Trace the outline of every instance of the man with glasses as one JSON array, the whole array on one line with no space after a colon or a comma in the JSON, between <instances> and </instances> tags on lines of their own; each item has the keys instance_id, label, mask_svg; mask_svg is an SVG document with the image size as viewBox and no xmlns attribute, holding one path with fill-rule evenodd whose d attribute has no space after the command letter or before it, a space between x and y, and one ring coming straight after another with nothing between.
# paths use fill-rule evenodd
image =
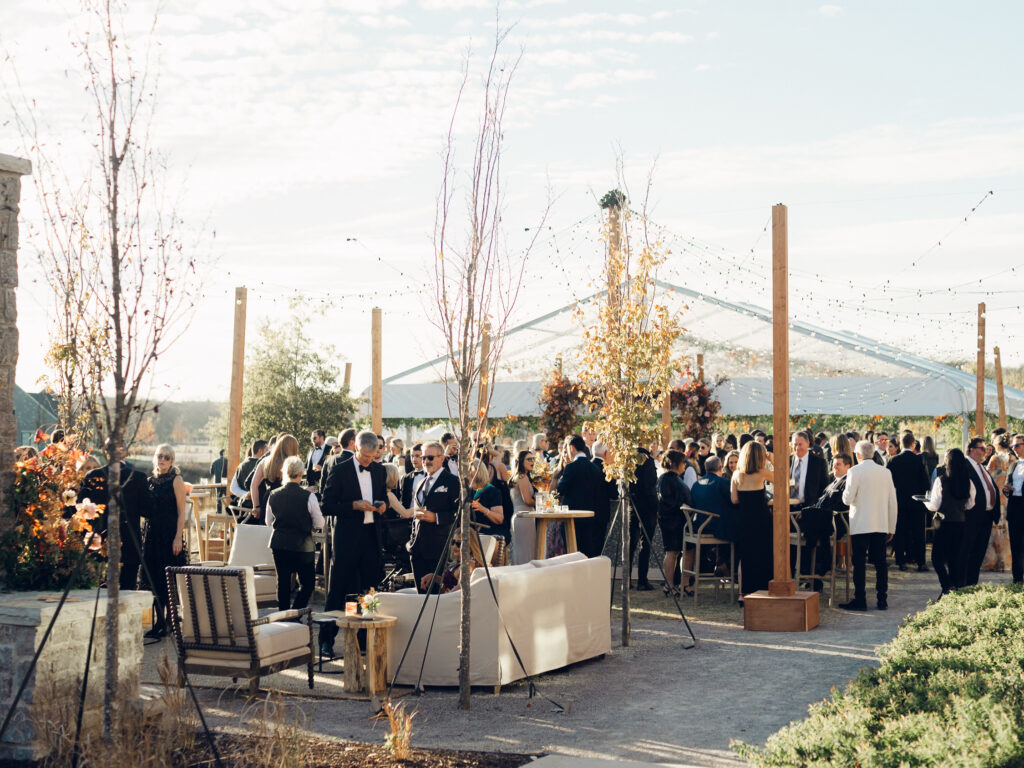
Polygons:
<instances>
[{"instance_id":1,"label":"man with glasses","mask_svg":"<svg viewBox=\"0 0 1024 768\"><path fill-rule=\"evenodd\" d=\"M1010 542L1012 579L1014 583L1024 582L1024 434L1015 434L1011 443L1011 449L1018 459L1011 467L1003 491L1007 498L1007 518L1009 542Z\"/></svg>"},{"instance_id":2,"label":"man with glasses","mask_svg":"<svg viewBox=\"0 0 1024 768\"><path fill-rule=\"evenodd\" d=\"M413 499L414 519L413 530L408 547L411 557L416 586L419 592L437 591L439 584L432 584L428 577L437 572L439 564L446 555L446 544L451 527L457 516L461 496L458 478L449 470L441 444L437 442L430 442L423 446L422 459L426 477L416 484Z\"/></svg>"},{"instance_id":3,"label":"man with glasses","mask_svg":"<svg viewBox=\"0 0 1024 768\"><path fill-rule=\"evenodd\" d=\"M1000 507L995 484L987 470L981 463L985 456L985 440L981 436L970 439L966 453L971 468L970 477L975 487L976 499L975 506L967 511L964 532L964 578L962 582L964 586L977 585L981 569L991 536L992 526L999 523Z\"/></svg>"}]
</instances>

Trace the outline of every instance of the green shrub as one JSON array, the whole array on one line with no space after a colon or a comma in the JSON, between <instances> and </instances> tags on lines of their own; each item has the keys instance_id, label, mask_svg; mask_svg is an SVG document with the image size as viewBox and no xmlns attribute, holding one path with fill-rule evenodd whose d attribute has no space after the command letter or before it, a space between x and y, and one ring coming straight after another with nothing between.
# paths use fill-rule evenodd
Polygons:
<instances>
[{"instance_id":1,"label":"green shrub","mask_svg":"<svg viewBox=\"0 0 1024 768\"><path fill-rule=\"evenodd\" d=\"M768 739L763 749L735 741L734 749L756 766L856 766L860 768L900 768L918 766L1006 768L1024 765L1024 587L984 585L953 594L906 620L895 638L878 651L882 661L879 668L864 669L842 692L834 688L830 699L811 706L807 719L790 724Z\"/></svg>"}]
</instances>

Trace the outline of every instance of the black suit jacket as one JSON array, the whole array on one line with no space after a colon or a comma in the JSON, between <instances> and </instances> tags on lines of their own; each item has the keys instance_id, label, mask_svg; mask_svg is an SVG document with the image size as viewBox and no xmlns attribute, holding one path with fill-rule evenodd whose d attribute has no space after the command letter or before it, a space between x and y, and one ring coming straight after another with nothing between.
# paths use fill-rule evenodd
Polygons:
<instances>
[{"instance_id":1,"label":"black suit jacket","mask_svg":"<svg viewBox=\"0 0 1024 768\"><path fill-rule=\"evenodd\" d=\"M321 504L323 514L336 517L339 522L362 522L365 513L353 509L353 502L363 499L358 473L360 465L355 460L335 462L324 484L323 497ZM369 471L372 483L373 501L384 501L386 473L382 465L372 462L364 471Z\"/></svg>"},{"instance_id":2,"label":"black suit jacket","mask_svg":"<svg viewBox=\"0 0 1024 768\"><path fill-rule=\"evenodd\" d=\"M913 495L927 494L931 484L923 462L919 456L910 451L904 451L888 460L887 467L892 474L897 496L898 510L904 511L920 504L912 499Z\"/></svg>"},{"instance_id":3,"label":"black suit jacket","mask_svg":"<svg viewBox=\"0 0 1024 768\"><path fill-rule=\"evenodd\" d=\"M120 533L122 545L122 560L127 565L138 565L142 562L141 551L135 549L132 534L141 548L141 517L149 517L152 506L152 500L149 492L147 475L132 468L125 462L121 462L120 469L121 492L123 507L120 511ZM104 466L90 471L84 479L78 494L78 502L82 501L86 498L98 505L107 505L109 500L108 479L108 468ZM93 524L93 530L101 534L106 532L107 524L106 511Z\"/></svg>"},{"instance_id":4,"label":"black suit jacket","mask_svg":"<svg viewBox=\"0 0 1024 768\"><path fill-rule=\"evenodd\" d=\"M601 485L604 481L603 470L599 469L584 456L575 459L567 464L563 470L557 484L557 490L561 503L571 510L583 510L596 511L599 507L599 496L603 496Z\"/></svg>"},{"instance_id":5,"label":"black suit jacket","mask_svg":"<svg viewBox=\"0 0 1024 768\"><path fill-rule=\"evenodd\" d=\"M652 519L656 518L658 507L657 478L657 465L650 453L644 449L638 449L643 462L637 467L635 481L629 486L629 493L633 504L639 515L646 518Z\"/></svg>"},{"instance_id":6,"label":"black suit jacket","mask_svg":"<svg viewBox=\"0 0 1024 768\"><path fill-rule=\"evenodd\" d=\"M354 455L352 451L343 450L340 454L330 454L323 462L319 484L319 489L321 498L325 489L326 481L330 473L337 464L351 460Z\"/></svg>"},{"instance_id":7,"label":"black suit jacket","mask_svg":"<svg viewBox=\"0 0 1024 768\"><path fill-rule=\"evenodd\" d=\"M461 493L459 479L445 467L432 484L421 508L436 514L436 522L414 522L414 534L415 538L412 548L413 553L435 562L442 555L451 525L455 520L459 508ZM421 486L429 478L425 477L413 487L414 497L418 496Z\"/></svg>"},{"instance_id":8,"label":"black suit jacket","mask_svg":"<svg viewBox=\"0 0 1024 768\"><path fill-rule=\"evenodd\" d=\"M1000 514L1000 504L998 500L998 491L996 491L997 498L994 499L993 508L990 512L987 509L987 503L986 488L985 484L979 476L973 465L969 466L969 475L975 487L975 506L966 512L968 521L976 516L990 514L993 520L993 524L997 524ZM984 466L978 465L981 471L987 474L994 490L996 487L987 470Z\"/></svg>"},{"instance_id":9,"label":"black suit jacket","mask_svg":"<svg viewBox=\"0 0 1024 768\"><path fill-rule=\"evenodd\" d=\"M804 506L811 506L819 499L829 482L827 465L823 458L809 451L807 458L807 471L804 483ZM792 479L794 456L791 456L789 462L789 475Z\"/></svg>"},{"instance_id":10,"label":"black suit jacket","mask_svg":"<svg viewBox=\"0 0 1024 768\"><path fill-rule=\"evenodd\" d=\"M318 463L321 465L321 470L317 471L313 468L317 465L313 462L314 450L312 447L307 454L305 465L306 471L306 480L309 485L319 485L324 466L327 460L331 455L331 447L325 444L323 447L323 451Z\"/></svg>"},{"instance_id":11,"label":"black suit jacket","mask_svg":"<svg viewBox=\"0 0 1024 768\"><path fill-rule=\"evenodd\" d=\"M412 506L414 487L414 482L419 483L426 477L425 473L416 474L415 470L411 470L402 478L401 497L402 505L409 510Z\"/></svg>"}]
</instances>

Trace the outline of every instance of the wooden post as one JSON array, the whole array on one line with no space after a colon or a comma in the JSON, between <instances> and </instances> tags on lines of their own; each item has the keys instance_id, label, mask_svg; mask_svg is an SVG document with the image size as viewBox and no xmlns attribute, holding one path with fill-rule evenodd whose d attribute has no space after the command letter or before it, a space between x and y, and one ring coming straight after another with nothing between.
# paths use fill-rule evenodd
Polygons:
<instances>
[{"instance_id":1,"label":"wooden post","mask_svg":"<svg viewBox=\"0 0 1024 768\"><path fill-rule=\"evenodd\" d=\"M777 447L774 466L773 543L774 578L770 581L768 591L760 590L744 596L744 628L752 630L785 631L806 631L818 625L820 618L819 594L813 591L797 593L790 572L789 466L785 447L789 429L788 264L788 212L785 205L779 204L772 207L773 246L772 283L773 287L773 430Z\"/></svg>"},{"instance_id":2,"label":"wooden post","mask_svg":"<svg viewBox=\"0 0 1024 768\"><path fill-rule=\"evenodd\" d=\"M975 435L985 437L985 326L985 303L981 302L978 306L977 362L976 385L976 408Z\"/></svg>"},{"instance_id":3,"label":"wooden post","mask_svg":"<svg viewBox=\"0 0 1024 768\"><path fill-rule=\"evenodd\" d=\"M351 382L352 362L346 362L344 372L344 386L346 390L350 390Z\"/></svg>"},{"instance_id":4,"label":"wooden post","mask_svg":"<svg viewBox=\"0 0 1024 768\"><path fill-rule=\"evenodd\" d=\"M1008 428L1007 416L1006 412L1004 388L1001 361L1000 349L997 345L994 349L994 359L998 404L999 427L1006 429Z\"/></svg>"},{"instance_id":5,"label":"wooden post","mask_svg":"<svg viewBox=\"0 0 1024 768\"><path fill-rule=\"evenodd\" d=\"M236 288L235 295L231 382L230 387L229 422L228 466L227 477L232 477L240 461L241 449L241 435L246 320L247 290L245 286Z\"/></svg>"},{"instance_id":6,"label":"wooden post","mask_svg":"<svg viewBox=\"0 0 1024 768\"><path fill-rule=\"evenodd\" d=\"M489 362L491 341L489 324L485 320L481 333L480 356L480 372L478 388L478 418L479 430L481 434L487 429L487 416L489 381Z\"/></svg>"},{"instance_id":7,"label":"wooden post","mask_svg":"<svg viewBox=\"0 0 1024 768\"><path fill-rule=\"evenodd\" d=\"M371 366L371 422L372 430L377 434L381 434L383 428L382 421L382 310L376 306L372 311L372 318L371 341L372 345Z\"/></svg>"},{"instance_id":8,"label":"wooden post","mask_svg":"<svg viewBox=\"0 0 1024 768\"><path fill-rule=\"evenodd\" d=\"M698 382L702 384L704 383L704 353L697 353L698 378Z\"/></svg>"},{"instance_id":9,"label":"wooden post","mask_svg":"<svg viewBox=\"0 0 1024 768\"><path fill-rule=\"evenodd\" d=\"M664 395L662 403L662 444L666 450L672 439L671 410L671 392L669 391Z\"/></svg>"}]
</instances>

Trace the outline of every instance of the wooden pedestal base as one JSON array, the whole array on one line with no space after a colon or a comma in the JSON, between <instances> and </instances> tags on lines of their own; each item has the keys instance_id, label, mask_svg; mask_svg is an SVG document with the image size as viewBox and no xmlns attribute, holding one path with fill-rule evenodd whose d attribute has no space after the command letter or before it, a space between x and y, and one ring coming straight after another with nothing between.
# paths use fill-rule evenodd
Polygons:
<instances>
[{"instance_id":1,"label":"wooden pedestal base","mask_svg":"<svg viewBox=\"0 0 1024 768\"><path fill-rule=\"evenodd\" d=\"M748 630L798 632L811 630L820 623L820 595L816 592L798 592L792 595L772 595L765 589L744 596L744 628Z\"/></svg>"}]
</instances>

